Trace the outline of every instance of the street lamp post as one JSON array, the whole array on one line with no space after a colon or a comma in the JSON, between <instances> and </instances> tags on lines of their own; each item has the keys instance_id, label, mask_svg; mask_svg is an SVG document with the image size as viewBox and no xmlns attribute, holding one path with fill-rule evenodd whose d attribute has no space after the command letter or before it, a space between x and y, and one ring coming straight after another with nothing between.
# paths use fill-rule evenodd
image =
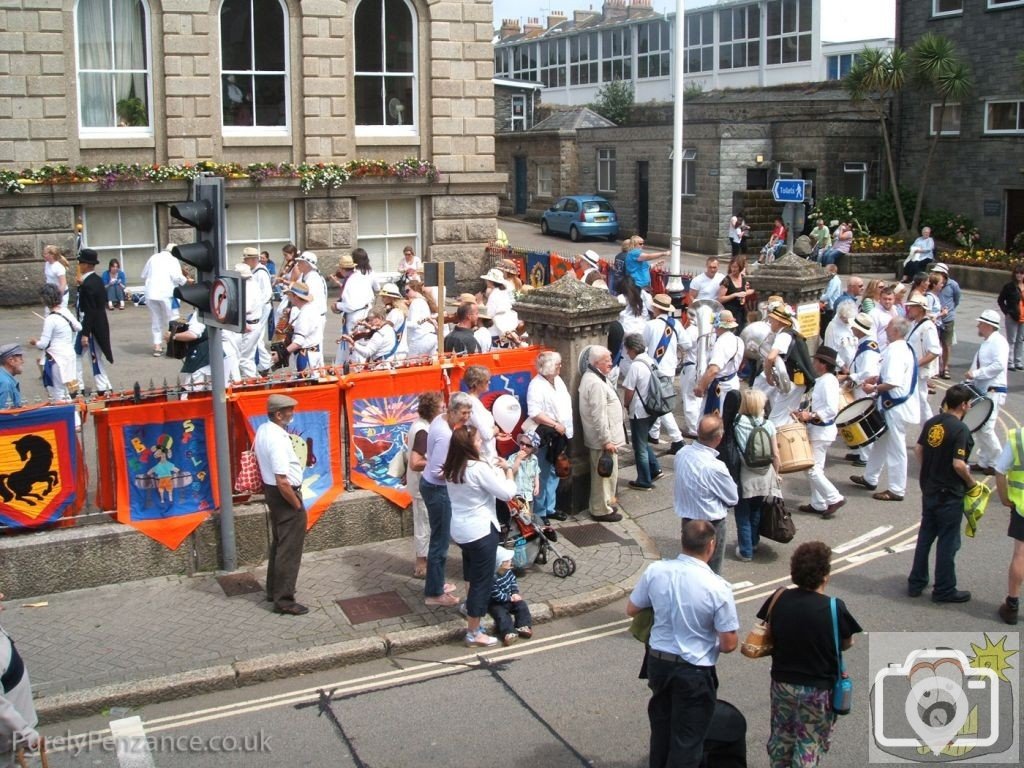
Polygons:
<instances>
[{"instance_id":1,"label":"street lamp post","mask_svg":"<svg viewBox=\"0 0 1024 768\"><path fill-rule=\"evenodd\" d=\"M673 48L674 114L673 128L671 234L670 240L671 250L669 276L666 288L670 295L677 296L682 294L683 286L681 275L681 214L683 143L684 78L685 60L685 34L684 11L685 0L676 0L676 23Z\"/></svg>"}]
</instances>

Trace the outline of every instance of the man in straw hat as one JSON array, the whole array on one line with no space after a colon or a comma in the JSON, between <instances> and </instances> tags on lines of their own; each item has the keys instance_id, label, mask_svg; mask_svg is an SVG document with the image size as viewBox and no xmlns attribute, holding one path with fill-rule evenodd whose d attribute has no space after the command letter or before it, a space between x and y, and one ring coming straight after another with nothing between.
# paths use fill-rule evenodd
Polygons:
<instances>
[{"instance_id":1,"label":"man in straw hat","mask_svg":"<svg viewBox=\"0 0 1024 768\"><path fill-rule=\"evenodd\" d=\"M848 388L852 389L855 400L870 397L863 389L864 382L878 375L881 367L881 354L874 336L873 321L869 313L857 313L850 326L856 341L853 357L846 367L846 372L840 375L840 381ZM866 466L867 461L874 443L859 447L856 453L848 453L845 458L860 467Z\"/></svg>"},{"instance_id":2,"label":"man in straw hat","mask_svg":"<svg viewBox=\"0 0 1024 768\"><path fill-rule=\"evenodd\" d=\"M323 344L326 318L318 312L311 300L309 287L305 283L297 282L287 289L286 294L293 307L291 318L292 336L287 348L297 373L324 367Z\"/></svg>"},{"instance_id":3,"label":"man in straw hat","mask_svg":"<svg viewBox=\"0 0 1024 768\"><path fill-rule=\"evenodd\" d=\"M600 256L593 250L588 249L576 257L576 264L581 269L580 280L589 284L587 280L588 275L594 273L601 274L600 269Z\"/></svg>"},{"instance_id":4,"label":"man in straw hat","mask_svg":"<svg viewBox=\"0 0 1024 768\"><path fill-rule=\"evenodd\" d=\"M975 435L976 453L975 463L970 467L987 475L995 474L994 464L1001 448L996 433L999 410L1006 398L1007 386L1007 370L1009 355L1009 343L1000 332L1001 314L995 309L986 309L977 319L977 334L983 339L969 369L964 375L965 381L977 392L987 396L993 401L993 409L990 417Z\"/></svg>"},{"instance_id":5,"label":"man in straw hat","mask_svg":"<svg viewBox=\"0 0 1024 768\"><path fill-rule=\"evenodd\" d=\"M915 352L918 368L918 376L917 391L921 421L926 421L933 416L933 411L928 399L929 380L938 373L939 357L941 353L941 346L937 329L934 323L928 316L928 307L925 295L915 294L910 296L904 304L907 317L913 324L906 339Z\"/></svg>"},{"instance_id":6,"label":"man in straw hat","mask_svg":"<svg viewBox=\"0 0 1024 768\"><path fill-rule=\"evenodd\" d=\"M302 615L308 613L309 609L295 601L295 591L306 531L307 518L302 495L303 469L293 447L291 438L286 429L293 419L297 401L285 395L272 394L267 401L268 420L259 426L254 437L253 446L262 479L271 528L271 539L266 582L266 598L274 604L273 612L291 615Z\"/></svg>"},{"instance_id":7,"label":"man in straw hat","mask_svg":"<svg viewBox=\"0 0 1024 768\"><path fill-rule=\"evenodd\" d=\"M356 331L359 323L365 320L375 301L373 276L358 269L354 258L350 253L342 256L339 262L339 271L342 276L341 280L334 279L341 287L340 299L331 306L333 313L343 315L340 339L336 352L335 365L344 365L349 359L352 349L350 339Z\"/></svg>"},{"instance_id":8,"label":"man in straw hat","mask_svg":"<svg viewBox=\"0 0 1024 768\"><path fill-rule=\"evenodd\" d=\"M674 319L675 311L671 298L666 294L658 294L653 297L650 307L652 318L646 322L643 335L648 354L657 365L660 372L674 379L678 363L679 350L681 346L681 325ZM670 412L658 418L653 419L649 435L652 442L657 443L663 426L671 444L668 452L673 455L684 446L682 433L677 423L674 414Z\"/></svg>"},{"instance_id":9,"label":"man in straw hat","mask_svg":"<svg viewBox=\"0 0 1024 768\"><path fill-rule=\"evenodd\" d=\"M767 394L771 406L770 419L778 428L792 422L792 413L798 409L808 384L812 383L815 375L806 348L806 343L793 328L793 318L785 304L774 306L768 314L767 320L771 328L770 348L765 358L762 372L755 381L754 386Z\"/></svg>"},{"instance_id":10,"label":"man in straw hat","mask_svg":"<svg viewBox=\"0 0 1024 768\"><path fill-rule=\"evenodd\" d=\"M810 407L793 414L795 420L806 425L813 455L814 465L807 472L811 492L810 503L799 507L801 512L817 514L824 519L830 519L847 502L825 474L826 452L839 434L835 422L841 406L839 381L835 375L838 362L836 350L822 345L812 358L816 376Z\"/></svg>"},{"instance_id":11,"label":"man in straw hat","mask_svg":"<svg viewBox=\"0 0 1024 768\"><path fill-rule=\"evenodd\" d=\"M739 326L730 310L722 310L717 317L715 324L716 337L707 367L693 391L695 395L704 398L703 414L720 413L726 394L730 391L739 389L738 372L743 360L744 344L733 332Z\"/></svg>"},{"instance_id":12,"label":"man in straw hat","mask_svg":"<svg viewBox=\"0 0 1024 768\"><path fill-rule=\"evenodd\" d=\"M950 276L948 265L941 263L936 263L931 270L931 274L938 277L940 282L937 292L941 309L935 320L938 329L942 351L940 362L940 376L944 379L950 379L949 364L951 347L955 341L955 329L956 311L961 299L961 292L959 284Z\"/></svg>"},{"instance_id":13,"label":"man in straw hat","mask_svg":"<svg viewBox=\"0 0 1024 768\"><path fill-rule=\"evenodd\" d=\"M245 359L249 353L247 345L252 342L255 346L252 352L255 367L259 372L270 368L269 350L267 345L269 320L273 309L273 279L268 267L263 261L258 248L246 247L242 251L243 261L248 267L252 275L246 287L247 297L247 306L249 306L248 294L254 294L251 304L253 312L247 311L247 323L253 326L256 332L252 340L246 339L240 354L243 376L249 376L248 369Z\"/></svg>"},{"instance_id":14,"label":"man in straw hat","mask_svg":"<svg viewBox=\"0 0 1024 768\"><path fill-rule=\"evenodd\" d=\"M910 321L902 317L896 317L886 327L888 345L882 354L879 374L865 381L861 386L868 396L877 396L877 405L883 414L887 428L874 445L863 476L850 476L851 481L872 491L876 490L883 467L888 475L888 489L874 493L872 498L882 501L902 501L905 495L907 470L906 426L919 423L920 408L916 393L918 375L914 352L904 339L910 329Z\"/></svg>"}]
</instances>

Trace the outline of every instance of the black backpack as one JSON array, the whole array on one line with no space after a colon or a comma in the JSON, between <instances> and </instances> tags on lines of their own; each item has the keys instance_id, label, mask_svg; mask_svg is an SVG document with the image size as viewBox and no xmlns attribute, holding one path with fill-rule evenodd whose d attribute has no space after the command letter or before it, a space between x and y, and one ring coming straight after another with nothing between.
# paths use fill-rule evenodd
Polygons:
<instances>
[{"instance_id":1,"label":"black backpack","mask_svg":"<svg viewBox=\"0 0 1024 768\"><path fill-rule=\"evenodd\" d=\"M672 377L661 372L656 365L644 361L651 371L651 375L648 385L646 397L641 397L641 402L650 417L656 418L672 412L676 408L677 395Z\"/></svg>"},{"instance_id":2,"label":"black backpack","mask_svg":"<svg viewBox=\"0 0 1024 768\"><path fill-rule=\"evenodd\" d=\"M793 329L788 329L781 332L788 333L792 338L791 343L785 359L787 373L793 383L799 385L796 374L799 372L804 377L803 385L809 390L813 385L816 378L807 344L803 336Z\"/></svg>"},{"instance_id":3,"label":"black backpack","mask_svg":"<svg viewBox=\"0 0 1024 768\"><path fill-rule=\"evenodd\" d=\"M749 436L743 452L743 460L748 468L764 468L772 465L773 461L771 436L765 425L764 421L755 424Z\"/></svg>"}]
</instances>

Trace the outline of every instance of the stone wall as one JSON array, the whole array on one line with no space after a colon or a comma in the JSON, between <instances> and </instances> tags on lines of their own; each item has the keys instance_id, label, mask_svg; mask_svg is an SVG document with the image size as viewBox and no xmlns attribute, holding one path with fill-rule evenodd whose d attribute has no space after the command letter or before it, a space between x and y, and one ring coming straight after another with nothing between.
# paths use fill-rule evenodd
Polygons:
<instances>
[{"instance_id":1,"label":"stone wall","mask_svg":"<svg viewBox=\"0 0 1024 768\"><path fill-rule=\"evenodd\" d=\"M926 206L963 214L971 218L985 239L1003 245L1007 233L1011 239L1017 232L1005 233L1006 190L1024 190L1024 135L984 135L987 99L1024 99L1019 73L1013 60L1024 36L1024 6L988 9L984 2L965 2L963 14L931 19L931 2L903 2L899 4L901 45L909 49L926 32L944 36L954 41L957 53L968 62L973 89L961 105L960 134L941 138L926 186ZM930 105L939 101L920 91L909 87L901 93L899 105L899 183L917 190L930 144Z\"/></svg>"},{"instance_id":2,"label":"stone wall","mask_svg":"<svg viewBox=\"0 0 1024 768\"><path fill-rule=\"evenodd\" d=\"M515 215L515 165L517 157L525 157L527 165L527 210L524 218L533 221L539 221L541 214L562 196L576 193L578 189L574 181L578 176L579 161L575 133L551 131L536 133L496 133L495 163L497 172L508 175L504 193L499 199L499 213L503 216ZM550 168L552 173L552 184L551 195L541 196L538 192L538 169L542 167Z\"/></svg>"}]
</instances>

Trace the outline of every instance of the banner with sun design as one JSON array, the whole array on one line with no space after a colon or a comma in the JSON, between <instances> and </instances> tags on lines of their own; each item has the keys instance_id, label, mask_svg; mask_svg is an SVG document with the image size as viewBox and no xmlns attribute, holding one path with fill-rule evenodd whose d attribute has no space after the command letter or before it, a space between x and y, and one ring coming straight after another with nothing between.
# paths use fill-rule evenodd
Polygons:
<instances>
[{"instance_id":1,"label":"banner with sun design","mask_svg":"<svg viewBox=\"0 0 1024 768\"><path fill-rule=\"evenodd\" d=\"M70 404L11 411L0 414L0 525L19 529L40 527L76 513L82 508L86 497L85 472L81 450L75 430L76 406Z\"/></svg>"},{"instance_id":2,"label":"banner with sun design","mask_svg":"<svg viewBox=\"0 0 1024 768\"><path fill-rule=\"evenodd\" d=\"M291 424L286 428L303 470L303 478L301 490L307 513L307 529L311 528L323 513L345 490L342 459L341 416L340 411L341 397L337 384L287 388L240 394L232 398L244 421L250 443L260 425L267 421L266 402L271 394L284 394L298 401ZM247 449L247 444L237 450Z\"/></svg>"},{"instance_id":3,"label":"banner with sun design","mask_svg":"<svg viewBox=\"0 0 1024 768\"><path fill-rule=\"evenodd\" d=\"M219 505L212 410L210 399L140 404L112 409L107 414L111 449L116 470L116 515L118 522L129 525L171 549L176 549Z\"/></svg>"},{"instance_id":4,"label":"banner with sun design","mask_svg":"<svg viewBox=\"0 0 1024 768\"><path fill-rule=\"evenodd\" d=\"M418 394L425 391L439 391L442 387L441 369L435 366L387 371L362 372L345 378L346 409L348 417L351 482L358 487L374 491L402 507L411 505L411 497L405 488L405 477L399 466L403 457L406 432L417 418Z\"/></svg>"}]
</instances>

